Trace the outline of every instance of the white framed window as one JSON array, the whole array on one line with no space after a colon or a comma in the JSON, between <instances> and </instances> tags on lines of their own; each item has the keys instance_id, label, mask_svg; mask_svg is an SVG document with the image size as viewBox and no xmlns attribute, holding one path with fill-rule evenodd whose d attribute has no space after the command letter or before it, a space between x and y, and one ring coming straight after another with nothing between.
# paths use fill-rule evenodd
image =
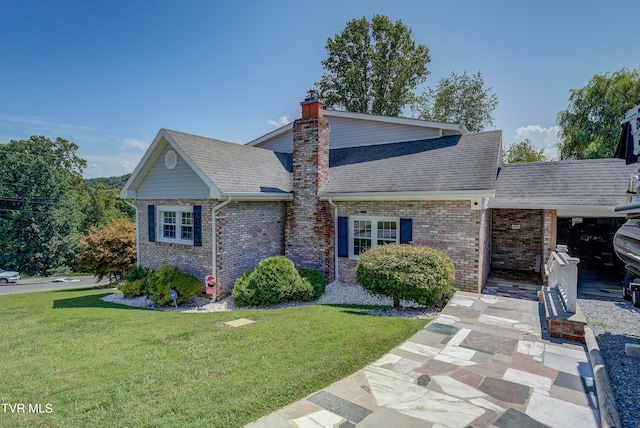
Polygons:
<instances>
[{"instance_id":1,"label":"white framed window","mask_svg":"<svg viewBox=\"0 0 640 428\"><path fill-rule=\"evenodd\" d=\"M358 259L360 254L366 250L381 245L393 243L399 243L400 233L400 219L396 217L381 217L353 216L349 218L349 257L353 259Z\"/></svg>"},{"instance_id":2,"label":"white framed window","mask_svg":"<svg viewBox=\"0 0 640 428\"><path fill-rule=\"evenodd\" d=\"M159 242L178 243L190 245L194 245L194 225L193 208L189 206L158 206L158 232Z\"/></svg>"}]
</instances>

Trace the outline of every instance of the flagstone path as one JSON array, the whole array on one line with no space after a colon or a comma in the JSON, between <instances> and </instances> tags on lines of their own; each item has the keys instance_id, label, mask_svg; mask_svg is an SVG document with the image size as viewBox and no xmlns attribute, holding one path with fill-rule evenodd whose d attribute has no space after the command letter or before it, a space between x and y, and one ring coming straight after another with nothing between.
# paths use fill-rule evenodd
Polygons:
<instances>
[{"instance_id":1,"label":"flagstone path","mask_svg":"<svg viewBox=\"0 0 640 428\"><path fill-rule=\"evenodd\" d=\"M379 427L569 427L599 427L598 406L592 371L585 347L575 343L566 343L544 339L542 335L538 302L505 297L458 292L441 314L425 328L378 360L362 370L251 424L249 428L308 427L370 428Z\"/></svg>"}]
</instances>

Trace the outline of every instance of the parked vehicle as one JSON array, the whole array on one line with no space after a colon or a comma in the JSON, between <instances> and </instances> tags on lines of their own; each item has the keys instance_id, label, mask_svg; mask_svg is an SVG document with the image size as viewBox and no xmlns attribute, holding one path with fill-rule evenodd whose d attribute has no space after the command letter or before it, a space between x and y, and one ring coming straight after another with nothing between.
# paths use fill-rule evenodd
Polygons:
<instances>
[{"instance_id":1,"label":"parked vehicle","mask_svg":"<svg viewBox=\"0 0 640 428\"><path fill-rule=\"evenodd\" d=\"M622 293L624 300L632 300L635 307L640 307L640 198L638 198L640 190L640 163L638 173L630 178L627 191L628 197L627 203L616 207L615 212L626 215L627 221L617 232L614 238L614 248L616 253L625 265L626 273ZM619 144L615 156L626 160L628 164L637 163L640 155L640 104L627 112L625 119L621 121L622 131Z\"/></svg>"},{"instance_id":2,"label":"parked vehicle","mask_svg":"<svg viewBox=\"0 0 640 428\"><path fill-rule=\"evenodd\" d=\"M60 283L80 282L80 279L69 277L64 277L60 278L57 278L52 280L51 282Z\"/></svg>"},{"instance_id":3,"label":"parked vehicle","mask_svg":"<svg viewBox=\"0 0 640 428\"><path fill-rule=\"evenodd\" d=\"M20 276L18 272L10 271L6 271L2 269L0 269L0 284L12 283L16 283L20 278Z\"/></svg>"}]
</instances>

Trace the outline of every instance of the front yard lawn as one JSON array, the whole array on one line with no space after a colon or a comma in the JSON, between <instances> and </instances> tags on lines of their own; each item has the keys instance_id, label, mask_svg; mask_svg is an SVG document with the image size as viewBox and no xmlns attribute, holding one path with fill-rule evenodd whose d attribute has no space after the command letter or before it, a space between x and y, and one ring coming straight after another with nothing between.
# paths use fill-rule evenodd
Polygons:
<instances>
[{"instance_id":1,"label":"front yard lawn","mask_svg":"<svg viewBox=\"0 0 640 428\"><path fill-rule=\"evenodd\" d=\"M291 403L354 372L375 360L425 326L426 320L368 316L363 307L309 306L281 309L189 314L146 310L103 302L99 298L111 292L103 290L76 290L0 296L0 404L0 426L136 426L238 427ZM257 323L232 329L222 323L239 318L250 318ZM25 411L20 413L18 404L23 404Z\"/></svg>"}]
</instances>

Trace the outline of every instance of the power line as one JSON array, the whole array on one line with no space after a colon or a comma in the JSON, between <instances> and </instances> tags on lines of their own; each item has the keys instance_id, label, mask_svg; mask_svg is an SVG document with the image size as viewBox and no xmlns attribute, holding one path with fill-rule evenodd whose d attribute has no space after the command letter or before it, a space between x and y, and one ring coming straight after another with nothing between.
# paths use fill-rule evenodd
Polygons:
<instances>
[{"instance_id":1,"label":"power line","mask_svg":"<svg viewBox=\"0 0 640 428\"><path fill-rule=\"evenodd\" d=\"M38 197L31 199L12 197L8 197L0 196L0 201L14 202L27 203L43 204L50 205L55 205L58 203L54 202L50 202L35 200L33 199L43 199L42 197ZM46 198L51 200L55 198L53 198Z\"/></svg>"},{"instance_id":2,"label":"power line","mask_svg":"<svg viewBox=\"0 0 640 428\"><path fill-rule=\"evenodd\" d=\"M7 209L1 209L0 207L0 211L7 212L12 212L29 213L43 215L48 215L52 213L50 212L43 212L27 210L23 210Z\"/></svg>"}]
</instances>

